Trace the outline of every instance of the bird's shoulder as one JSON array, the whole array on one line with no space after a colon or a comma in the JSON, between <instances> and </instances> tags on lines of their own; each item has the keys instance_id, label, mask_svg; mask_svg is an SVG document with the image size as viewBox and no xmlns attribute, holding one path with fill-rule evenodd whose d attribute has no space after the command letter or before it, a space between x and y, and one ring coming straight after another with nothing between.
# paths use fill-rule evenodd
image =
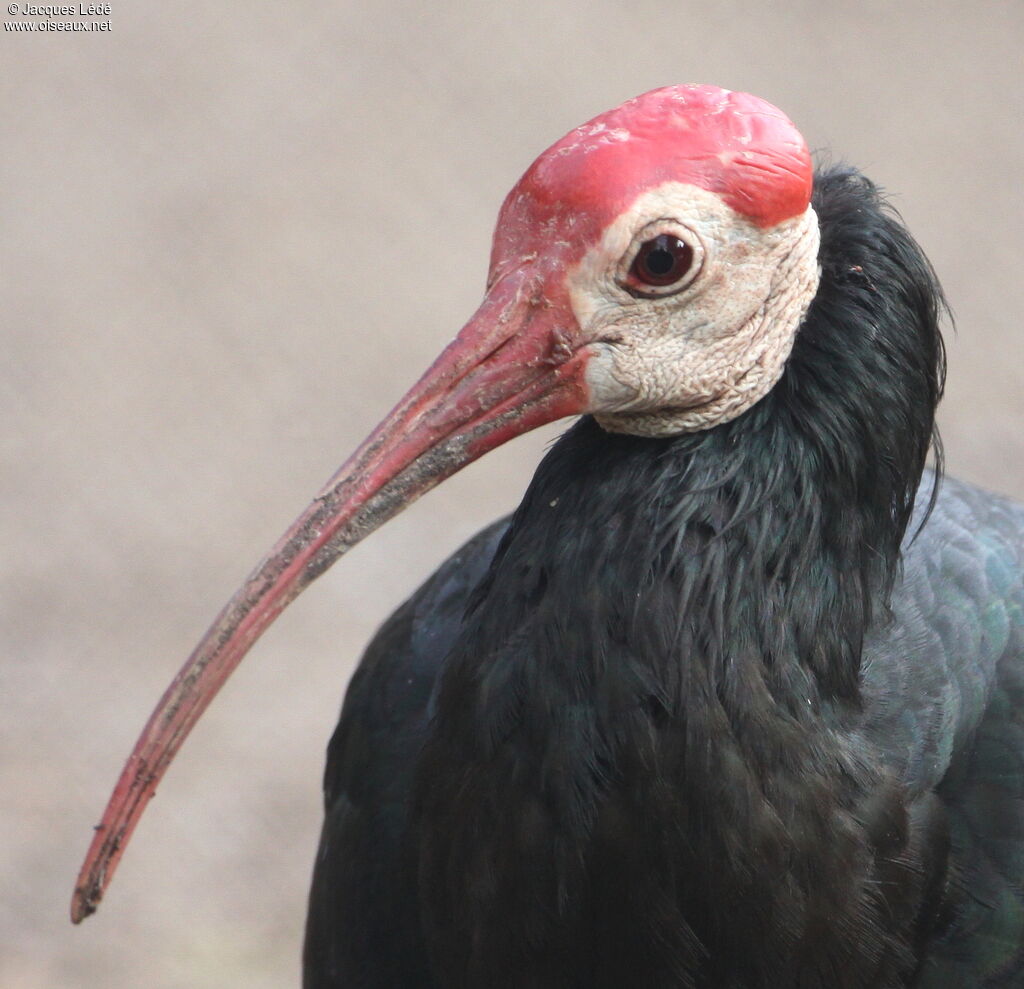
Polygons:
<instances>
[{"instance_id":1,"label":"bird's shoulder","mask_svg":"<svg viewBox=\"0 0 1024 989\"><path fill-rule=\"evenodd\" d=\"M866 730L912 791L935 790L948 816L951 844L948 914L943 931L933 943L921 975L921 986L975 985L996 988L1019 986L1024 975L1024 889L1020 880L1024 858L1024 506L959 481L945 480L927 519L921 506L904 550L903 573L893 592L891 618L876 625L866 645L864 676Z\"/></svg>"},{"instance_id":2,"label":"bird's shoulder","mask_svg":"<svg viewBox=\"0 0 1024 989\"><path fill-rule=\"evenodd\" d=\"M999 690L1017 675L1024 661L1024 506L958 480L944 478L929 513L934 476L928 471L918 497L918 506L904 544L901 571L893 590L890 608L880 614L866 636L862 669L866 735L884 748L894 768L912 788L927 790L937 785L947 772L955 754L966 749Z\"/></svg>"},{"instance_id":3,"label":"bird's shoulder","mask_svg":"<svg viewBox=\"0 0 1024 989\"><path fill-rule=\"evenodd\" d=\"M343 791L352 799L365 777L365 766L370 763L410 766L426 725L439 672L461 625L470 596L489 566L509 520L503 517L479 532L455 552L387 619L366 648L347 690L340 721L329 745L324 787L327 806ZM374 777L382 781L396 776L382 772Z\"/></svg>"}]
</instances>

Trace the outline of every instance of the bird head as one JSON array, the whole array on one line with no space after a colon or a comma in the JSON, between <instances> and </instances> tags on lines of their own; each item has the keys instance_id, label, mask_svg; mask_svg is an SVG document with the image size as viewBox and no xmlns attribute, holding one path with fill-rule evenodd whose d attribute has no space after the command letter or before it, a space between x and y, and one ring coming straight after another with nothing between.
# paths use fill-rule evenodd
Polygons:
<instances>
[{"instance_id":1,"label":"bird head","mask_svg":"<svg viewBox=\"0 0 1024 989\"><path fill-rule=\"evenodd\" d=\"M580 126L542 154L513 188L502 206L493 243L487 289L482 305L426 373L333 477L231 599L163 696L121 775L80 874L71 909L76 922L94 911L147 801L190 729L254 641L295 596L355 543L456 470L514 436L564 416L590 412L608 430L656 437L709 428L736 417L763 397L778 379L817 284L817 222L809 203L813 176L806 144L785 115L759 98L707 86L679 86L650 91Z\"/></svg>"}]
</instances>

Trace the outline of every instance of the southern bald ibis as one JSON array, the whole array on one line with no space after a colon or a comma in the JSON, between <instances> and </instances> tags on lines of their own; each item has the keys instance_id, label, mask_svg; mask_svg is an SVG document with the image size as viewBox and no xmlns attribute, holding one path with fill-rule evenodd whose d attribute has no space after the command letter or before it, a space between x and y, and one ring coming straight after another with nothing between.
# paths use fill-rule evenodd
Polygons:
<instances>
[{"instance_id":1,"label":"southern bald ibis","mask_svg":"<svg viewBox=\"0 0 1024 989\"><path fill-rule=\"evenodd\" d=\"M745 987L1024 986L1024 508L925 471L943 379L940 288L923 253L868 180L848 167L814 172L804 140L784 115L761 99L708 86L680 86L647 93L579 127L542 154L508 195L498 219L484 303L432 367L339 471L231 600L162 699L123 772L75 890L74 919L92 912L158 779L220 684L276 614L345 550L461 466L517 434L566 415L585 414L546 456L517 511L468 542L389 619L369 648L351 684L327 757L325 821L312 886L305 952L307 987Z\"/></svg>"}]
</instances>

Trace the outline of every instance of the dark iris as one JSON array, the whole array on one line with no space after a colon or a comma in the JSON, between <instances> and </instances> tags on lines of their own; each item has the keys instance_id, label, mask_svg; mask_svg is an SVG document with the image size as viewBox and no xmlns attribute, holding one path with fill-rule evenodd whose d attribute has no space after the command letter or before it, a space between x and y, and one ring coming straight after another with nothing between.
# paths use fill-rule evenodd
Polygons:
<instances>
[{"instance_id":1,"label":"dark iris","mask_svg":"<svg viewBox=\"0 0 1024 989\"><path fill-rule=\"evenodd\" d=\"M662 234L642 244L630 269L631 278L640 285L658 287L670 285L682 278L690 268L693 258L692 247L673 234Z\"/></svg>"}]
</instances>

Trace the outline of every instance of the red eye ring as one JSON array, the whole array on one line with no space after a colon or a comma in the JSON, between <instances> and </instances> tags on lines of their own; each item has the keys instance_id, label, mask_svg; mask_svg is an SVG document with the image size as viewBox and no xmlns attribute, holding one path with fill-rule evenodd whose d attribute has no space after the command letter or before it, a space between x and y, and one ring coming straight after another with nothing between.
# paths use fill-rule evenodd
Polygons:
<instances>
[{"instance_id":1,"label":"red eye ring","mask_svg":"<svg viewBox=\"0 0 1024 989\"><path fill-rule=\"evenodd\" d=\"M663 233L643 243L637 253L629 269L628 280L631 286L639 290L669 286L681 280L692 267L694 256L693 248L675 234Z\"/></svg>"}]
</instances>

